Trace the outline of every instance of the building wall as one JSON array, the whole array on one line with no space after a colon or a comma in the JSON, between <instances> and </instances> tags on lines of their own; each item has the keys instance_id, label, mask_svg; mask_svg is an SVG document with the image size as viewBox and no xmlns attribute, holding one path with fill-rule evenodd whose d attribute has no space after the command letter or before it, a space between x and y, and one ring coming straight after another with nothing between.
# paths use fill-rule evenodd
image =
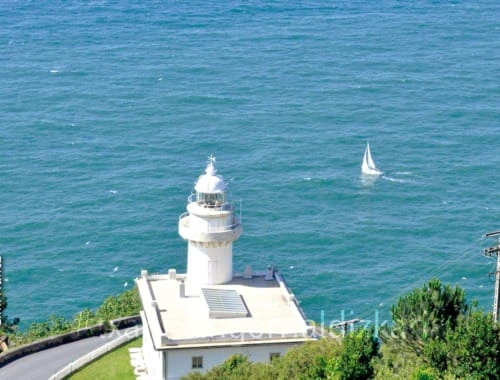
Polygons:
<instances>
[{"instance_id":1,"label":"building wall","mask_svg":"<svg viewBox=\"0 0 500 380\"><path fill-rule=\"evenodd\" d=\"M252 362L270 362L270 353L279 353L282 355L289 349L299 343L283 343L278 344L247 346L242 346L211 348L187 349L167 350L167 375L169 380L176 380L184 376L189 372L194 371L192 368L192 356L203 356L203 368L198 371L205 372L216 365L221 364L233 354L240 354L247 355Z\"/></svg>"},{"instance_id":2,"label":"building wall","mask_svg":"<svg viewBox=\"0 0 500 380\"><path fill-rule=\"evenodd\" d=\"M163 367L163 352L155 350L152 340L149 328L147 324L143 323L144 326L143 331L143 340L142 349L144 361L148 372L151 376L151 379L165 379L165 370ZM143 321L146 321L142 311L141 316Z\"/></svg>"}]
</instances>

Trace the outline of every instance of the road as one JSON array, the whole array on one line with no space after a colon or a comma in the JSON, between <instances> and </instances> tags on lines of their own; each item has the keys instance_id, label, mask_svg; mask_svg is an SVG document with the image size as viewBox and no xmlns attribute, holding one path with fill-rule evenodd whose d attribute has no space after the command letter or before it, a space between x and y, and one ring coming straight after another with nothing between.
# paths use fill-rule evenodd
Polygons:
<instances>
[{"instance_id":1,"label":"road","mask_svg":"<svg viewBox=\"0 0 500 380\"><path fill-rule=\"evenodd\" d=\"M91 337L38 352L28 355L8 364L0 369L0 379L5 380L18 380L22 379L31 380L46 380L52 375L75 360L116 338L130 329L125 329L116 331L96 337Z\"/></svg>"}]
</instances>

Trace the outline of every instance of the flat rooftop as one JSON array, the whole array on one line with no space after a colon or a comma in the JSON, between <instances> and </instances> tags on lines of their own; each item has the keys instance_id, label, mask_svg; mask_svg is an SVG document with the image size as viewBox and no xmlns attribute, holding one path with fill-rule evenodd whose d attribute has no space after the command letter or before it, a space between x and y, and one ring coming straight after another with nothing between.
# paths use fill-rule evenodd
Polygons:
<instances>
[{"instance_id":1,"label":"flat rooftop","mask_svg":"<svg viewBox=\"0 0 500 380\"><path fill-rule=\"evenodd\" d=\"M200 288L191 284L184 274L178 274L171 270L168 275L150 275L144 270L140 278L136 279L143 308L142 317L146 319L156 349L226 345L257 344L283 342L299 342L311 339L312 329L309 325L295 297L288 287L282 275L278 272L266 279L266 273L254 273L246 276L235 274L231 282L221 285L205 285Z\"/></svg>"}]
</instances>

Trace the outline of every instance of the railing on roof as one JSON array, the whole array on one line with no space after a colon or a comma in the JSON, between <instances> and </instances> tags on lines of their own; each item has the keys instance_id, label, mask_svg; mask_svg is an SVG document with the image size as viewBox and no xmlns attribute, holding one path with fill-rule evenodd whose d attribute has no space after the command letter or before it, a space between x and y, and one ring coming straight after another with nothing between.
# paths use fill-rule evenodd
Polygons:
<instances>
[{"instance_id":1,"label":"railing on roof","mask_svg":"<svg viewBox=\"0 0 500 380\"><path fill-rule=\"evenodd\" d=\"M213 226L209 224L206 224L206 230L202 232L206 232L210 233L215 232L213 233L221 232L228 232L233 230L239 226L241 225L241 220L236 217L233 216L231 224L222 226ZM189 212L185 212L179 216L179 223L183 223L184 227L189 227Z\"/></svg>"},{"instance_id":2,"label":"railing on roof","mask_svg":"<svg viewBox=\"0 0 500 380\"><path fill-rule=\"evenodd\" d=\"M239 209L239 217L234 216L230 225L223 226L217 227L213 227L209 226L208 232L225 232L230 231L234 229L242 224L242 201L240 198L239 200L228 202L218 205L211 205L207 207L211 210L218 211L231 211ZM196 203L201 205L203 203L196 201L196 194L191 194L187 199L188 206L191 203ZM189 212L183 212L179 217L179 223L183 219L189 216ZM186 225L189 223L189 218L188 218L182 222Z\"/></svg>"},{"instance_id":3,"label":"railing on roof","mask_svg":"<svg viewBox=\"0 0 500 380\"><path fill-rule=\"evenodd\" d=\"M191 194L187 199L187 204L193 203L197 203L198 205L218 211L229 211L234 209L235 203L234 201L229 202L225 200L222 202L210 203L200 200L197 199L197 195L195 194ZM238 202L241 204L241 201Z\"/></svg>"}]
</instances>

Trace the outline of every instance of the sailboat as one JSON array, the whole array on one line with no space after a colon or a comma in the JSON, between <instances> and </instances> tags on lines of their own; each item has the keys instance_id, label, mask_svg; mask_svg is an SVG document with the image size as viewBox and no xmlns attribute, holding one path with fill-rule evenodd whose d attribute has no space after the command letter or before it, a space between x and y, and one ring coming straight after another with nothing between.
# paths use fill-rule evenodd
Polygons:
<instances>
[{"instance_id":1,"label":"sailboat","mask_svg":"<svg viewBox=\"0 0 500 380\"><path fill-rule=\"evenodd\" d=\"M361 169L362 174L369 175L381 175L382 171L377 168L376 167L371 155L369 142L367 142L366 148L364 154Z\"/></svg>"}]
</instances>

